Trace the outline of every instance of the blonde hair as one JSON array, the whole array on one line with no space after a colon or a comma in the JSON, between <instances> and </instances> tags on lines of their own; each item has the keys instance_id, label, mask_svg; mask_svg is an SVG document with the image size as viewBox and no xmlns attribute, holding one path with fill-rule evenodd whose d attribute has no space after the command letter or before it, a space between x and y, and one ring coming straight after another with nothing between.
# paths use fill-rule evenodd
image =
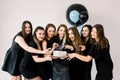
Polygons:
<instances>
[{"instance_id":1,"label":"blonde hair","mask_svg":"<svg viewBox=\"0 0 120 80\"><path fill-rule=\"evenodd\" d=\"M58 32L61 27L64 27L65 29L65 35L63 39L62 45L61 45L63 48L66 42L66 40L68 36L67 26L64 24L60 24L57 30L57 34L55 35L59 36Z\"/></svg>"}]
</instances>

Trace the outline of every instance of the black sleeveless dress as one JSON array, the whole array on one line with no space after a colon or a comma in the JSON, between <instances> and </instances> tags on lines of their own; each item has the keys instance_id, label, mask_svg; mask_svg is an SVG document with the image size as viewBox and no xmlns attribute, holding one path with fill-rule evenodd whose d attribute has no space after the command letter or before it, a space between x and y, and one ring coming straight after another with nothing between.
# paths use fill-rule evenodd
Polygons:
<instances>
[{"instance_id":1,"label":"black sleeveless dress","mask_svg":"<svg viewBox=\"0 0 120 80\"><path fill-rule=\"evenodd\" d=\"M25 53L20 65L20 70L23 76L28 79L31 79L36 77L39 76L44 80L48 80L48 78L47 74L48 74L45 67L45 62L35 62L33 58L31 57L35 55L42 58L43 57L45 56L42 54L37 54L26 52ZM30 46L31 46L36 49L38 49L38 48L35 42L33 41L31 41L29 45Z\"/></svg>"},{"instance_id":2,"label":"black sleeveless dress","mask_svg":"<svg viewBox=\"0 0 120 80\"><path fill-rule=\"evenodd\" d=\"M19 43L16 43L13 39L12 45L8 50L6 53L4 61L2 68L2 70L7 72L11 74L12 75L16 76L21 74L19 68L20 63L22 58L23 58L24 52L24 50L17 44ZM18 35L21 36L21 35L22 34Z\"/></svg>"}]
</instances>

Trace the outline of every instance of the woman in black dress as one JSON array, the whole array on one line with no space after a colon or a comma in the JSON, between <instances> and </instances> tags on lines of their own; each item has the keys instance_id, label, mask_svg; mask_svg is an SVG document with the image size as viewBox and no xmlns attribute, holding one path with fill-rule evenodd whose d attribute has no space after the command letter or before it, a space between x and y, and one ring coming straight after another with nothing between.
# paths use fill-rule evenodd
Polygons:
<instances>
[{"instance_id":1,"label":"woman in black dress","mask_svg":"<svg viewBox=\"0 0 120 80\"><path fill-rule=\"evenodd\" d=\"M30 21L24 21L22 25L22 31L19 32L13 39L12 45L11 46L7 52L5 56L4 63L2 67L2 70L7 72L12 75L12 80L20 80L22 79L20 75L21 75L20 70L19 72L19 67L21 60L22 59L24 54L24 50L35 53L41 53L39 54L43 53L47 53L47 51L42 52L39 50L37 50L27 45L31 40L32 38L32 25Z\"/></svg>"},{"instance_id":2,"label":"woman in black dress","mask_svg":"<svg viewBox=\"0 0 120 80\"><path fill-rule=\"evenodd\" d=\"M50 23L46 25L46 29L45 29L46 37L45 38L46 38L46 42L48 43L46 44L46 48L52 48L53 49L54 47L53 46L55 45L53 45L54 37L55 36L56 28L54 24ZM46 74L49 80L52 77L52 64L51 64L51 61L47 61L44 63L45 66L44 67L46 68L45 70L46 70L46 72L47 74ZM45 55L45 56L49 56L49 55ZM53 51L52 49L51 51ZM51 52L51 53L53 53ZM52 47L53 47L53 48ZM50 54L51 55L51 54Z\"/></svg>"},{"instance_id":3,"label":"woman in black dress","mask_svg":"<svg viewBox=\"0 0 120 80\"><path fill-rule=\"evenodd\" d=\"M91 42L90 44L91 39L90 35L91 35L92 26L87 24L83 26L82 29L81 33L81 37L86 48L84 51L84 54L83 55L87 56L89 51L91 47ZM91 72L92 64L92 60L89 62L84 62L84 69L85 67L84 72L84 80L91 80Z\"/></svg>"},{"instance_id":4,"label":"woman in black dress","mask_svg":"<svg viewBox=\"0 0 120 80\"><path fill-rule=\"evenodd\" d=\"M73 53L78 53L79 56L79 54L83 55L83 50L85 50L85 46L83 44L82 40L78 31L76 27L70 27L68 30L69 41L68 39L69 43L69 45L66 45L66 48L69 49L69 53L68 56ZM70 80L84 80L84 66L83 61L78 60L80 59L74 58L69 61L69 66Z\"/></svg>"},{"instance_id":5,"label":"woman in black dress","mask_svg":"<svg viewBox=\"0 0 120 80\"><path fill-rule=\"evenodd\" d=\"M87 56L80 55L76 54L77 53L71 54L69 55L69 59L73 59L71 58L75 57L86 62L89 62L93 57L95 60L97 73L96 78L95 80L112 80L113 76L113 71L112 73L113 69L113 63L111 59L110 52L108 51L110 51L109 47L110 49L109 43L107 39L104 34L104 29L102 25L101 24L97 24L93 26L91 33L92 38L93 38L92 42L93 44Z\"/></svg>"},{"instance_id":6,"label":"woman in black dress","mask_svg":"<svg viewBox=\"0 0 120 80\"><path fill-rule=\"evenodd\" d=\"M69 71L68 65L68 61L66 59L58 57L59 58L54 59L56 58L53 59L52 64L52 69L53 67L52 73L53 71L52 76L52 80L69 80L69 73L68 69ZM54 38L54 45L55 43L58 47L54 50L61 51L65 51L64 47L65 49L65 47L67 36L67 26L64 24L60 24L62 25L58 25L60 26L58 27L56 36ZM53 54L54 56L54 51Z\"/></svg>"},{"instance_id":7,"label":"woman in black dress","mask_svg":"<svg viewBox=\"0 0 120 80\"><path fill-rule=\"evenodd\" d=\"M52 60L51 56L44 56L44 54L36 54L30 53L26 51L20 65L20 70L23 76L28 79L31 80L48 80L47 76L45 75L47 74L45 70L44 63L46 61L50 61ZM45 37L45 32L43 27L38 26L35 30L33 35L33 39L30 43L29 46L34 47L36 49L38 49L42 51L45 43L44 39Z\"/></svg>"},{"instance_id":8,"label":"woman in black dress","mask_svg":"<svg viewBox=\"0 0 120 80\"><path fill-rule=\"evenodd\" d=\"M47 46L48 48L52 48L55 35L56 31L56 28L54 24L50 23L46 25L45 33L46 33Z\"/></svg>"}]
</instances>

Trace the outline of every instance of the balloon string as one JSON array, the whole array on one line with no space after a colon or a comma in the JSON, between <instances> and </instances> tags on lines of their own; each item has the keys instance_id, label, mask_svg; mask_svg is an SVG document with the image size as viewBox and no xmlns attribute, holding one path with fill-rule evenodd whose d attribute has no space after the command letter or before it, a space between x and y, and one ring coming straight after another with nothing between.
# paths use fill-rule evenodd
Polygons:
<instances>
[{"instance_id":1,"label":"balloon string","mask_svg":"<svg viewBox=\"0 0 120 80\"><path fill-rule=\"evenodd\" d=\"M74 26L77 27L77 24Z\"/></svg>"}]
</instances>

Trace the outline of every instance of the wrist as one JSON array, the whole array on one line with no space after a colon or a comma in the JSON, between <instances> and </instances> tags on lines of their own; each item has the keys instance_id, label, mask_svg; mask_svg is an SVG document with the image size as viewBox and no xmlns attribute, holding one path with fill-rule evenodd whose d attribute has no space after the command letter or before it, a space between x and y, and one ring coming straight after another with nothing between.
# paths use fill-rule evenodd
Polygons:
<instances>
[{"instance_id":1,"label":"wrist","mask_svg":"<svg viewBox=\"0 0 120 80\"><path fill-rule=\"evenodd\" d=\"M74 57L78 58L77 57L77 53L74 53Z\"/></svg>"},{"instance_id":2,"label":"wrist","mask_svg":"<svg viewBox=\"0 0 120 80\"><path fill-rule=\"evenodd\" d=\"M42 52L40 49L39 54L44 54L43 51Z\"/></svg>"},{"instance_id":3,"label":"wrist","mask_svg":"<svg viewBox=\"0 0 120 80\"><path fill-rule=\"evenodd\" d=\"M71 47L71 51L75 50L73 49L75 48Z\"/></svg>"}]
</instances>

